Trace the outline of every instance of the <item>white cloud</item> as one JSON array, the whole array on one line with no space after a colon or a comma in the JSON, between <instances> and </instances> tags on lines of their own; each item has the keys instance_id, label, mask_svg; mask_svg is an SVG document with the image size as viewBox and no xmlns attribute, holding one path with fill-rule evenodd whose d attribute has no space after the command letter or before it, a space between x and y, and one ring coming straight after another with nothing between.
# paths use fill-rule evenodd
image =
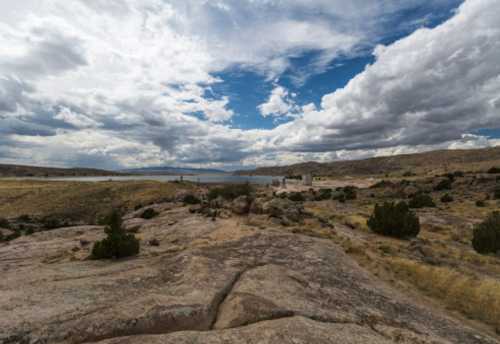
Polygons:
<instances>
[{"instance_id":1,"label":"white cloud","mask_svg":"<svg viewBox=\"0 0 500 344\"><path fill-rule=\"evenodd\" d=\"M235 67L257 71L272 81L291 66L290 59L311 51L319 53L310 68L296 76L299 84L312 74L320 72L337 56L354 56L388 32L387 18L399 11L421 4L420 0L399 1L333 0L247 1L233 0L204 1L194 0L124 0L38 1L0 2L0 89L0 160L63 165L83 165L107 167L170 163L193 164L215 163L226 166L292 162L311 159L326 160L434 147L483 146L497 142L479 137L464 139L462 135L480 128L500 126L500 25L496 17L500 4L498 0L467 0L452 20L434 29L422 29L396 43L375 49L376 61L341 90L324 96L320 108L310 104L299 108L293 95L280 85L274 88L267 102L258 108L263 116L296 116L294 120L270 130L237 130L229 126L235 114L229 106L230 98L208 96L211 87L224 81L215 77L216 73ZM433 0L427 6L439 6L452 0Z\"/></svg>"},{"instance_id":2,"label":"white cloud","mask_svg":"<svg viewBox=\"0 0 500 344\"><path fill-rule=\"evenodd\" d=\"M276 86L272 91L269 97L268 101L258 106L258 108L263 117L274 116L278 116L287 115L296 110L297 108L288 90L281 86Z\"/></svg>"}]
</instances>

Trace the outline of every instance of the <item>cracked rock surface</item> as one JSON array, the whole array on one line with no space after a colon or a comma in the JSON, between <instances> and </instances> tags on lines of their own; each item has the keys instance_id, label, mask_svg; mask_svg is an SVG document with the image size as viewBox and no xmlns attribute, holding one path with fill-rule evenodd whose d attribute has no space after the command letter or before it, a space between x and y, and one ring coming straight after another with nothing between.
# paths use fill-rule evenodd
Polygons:
<instances>
[{"instance_id":1,"label":"cracked rock surface","mask_svg":"<svg viewBox=\"0 0 500 344\"><path fill-rule=\"evenodd\" d=\"M496 341L437 312L416 304L373 278L348 257L332 241L283 232L270 227L265 229L246 226L244 220L237 218L215 221L189 213L187 208L166 207L158 217L149 221L138 221L130 217L124 224L138 228L137 237L141 239L141 254L137 257L119 261L92 261L86 259L94 241L103 237L102 227L73 227L38 233L0 246L0 343L276 343L496 343ZM146 245L150 239L158 239L159 246Z\"/></svg>"}]
</instances>

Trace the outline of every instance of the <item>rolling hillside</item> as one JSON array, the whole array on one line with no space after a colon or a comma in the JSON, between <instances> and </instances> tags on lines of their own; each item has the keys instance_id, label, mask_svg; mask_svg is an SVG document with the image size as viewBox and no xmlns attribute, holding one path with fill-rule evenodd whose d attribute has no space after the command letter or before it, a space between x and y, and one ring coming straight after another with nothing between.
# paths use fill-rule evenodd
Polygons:
<instances>
[{"instance_id":1,"label":"rolling hillside","mask_svg":"<svg viewBox=\"0 0 500 344\"><path fill-rule=\"evenodd\" d=\"M311 173L317 176L373 175L396 174L410 172L421 174L426 174L441 173L454 170L475 171L479 171L487 169L493 166L500 166L500 147L465 150L441 150L422 153L390 156L373 158L363 160L341 161L337 161L326 163L309 162L286 166L268 167L264 167L249 171L238 171L237 174L246 175L282 175L286 176L299 175L306 173Z\"/></svg>"},{"instance_id":2,"label":"rolling hillside","mask_svg":"<svg viewBox=\"0 0 500 344\"><path fill-rule=\"evenodd\" d=\"M84 176L106 176L121 175L121 173L97 169L79 168L60 168L42 167L19 165L14 165L0 164L0 177L49 177Z\"/></svg>"}]
</instances>

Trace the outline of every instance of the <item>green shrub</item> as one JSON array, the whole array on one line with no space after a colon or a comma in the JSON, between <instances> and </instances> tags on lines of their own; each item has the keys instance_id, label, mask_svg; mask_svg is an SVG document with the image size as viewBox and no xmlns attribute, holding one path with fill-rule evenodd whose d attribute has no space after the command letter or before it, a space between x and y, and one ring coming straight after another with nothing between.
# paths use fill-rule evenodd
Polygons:
<instances>
[{"instance_id":1,"label":"green shrub","mask_svg":"<svg viewBox=\"0 0 500 344\"><path fill-rule=\"evenodd\" d=\"M495 212L490 214L487 219L483 222L475 226L473 233L472 245L475 250L479 253L485 254L490 253L496 253L500 251L500 212Z\"/></svg>"},{"instance_id":2,"label":"green shrub","mask_svg":"<svg viewBox=\"0 0 500 344\"><path fill-rule=\"evenodd\" d=\"M8 220L4 218L1 218L0 216L0 228L10 229L8 228L10 228L10 224Z\"/></svg>"},{"instance_id":3,"label":"green shrub","mask_svg":"<svg viewBox=\"0 0 500 344\"><path fill-rule=\"evenodd\" d=\"M454 199L451 195L447 193L448 194L443 195L441 198L441 202L444 203L450 203L454 201Z\"/></svg>"},{"instance_id":4,"label":"green shrub","mask_svg":"<svg viewBox=\"0 0 500 344\"><path fill-rule=\"evenodd\" d=\"M3 242L5 239L5 237L2 231L0 231L0 242Z\"/></svg>"},{"instance_id":5,"label":"green shrub","mask_svg":"<svg viewBox=\"0 0 500 344\"><path fill-rule=\"evenodd\" d=\"M195 195L189 194L187 195L185 195L183 199L183 203L187 205L193 205L200 204L201 202L201 200L197 197Z\"/></svg>"},{"instance_id":6,"label":"green shrub","mask_svg":"<svg viewBox=\"0 0 500 344\"><path fill-rule=\"evenodd\" d=\"M330 188L326 189L320 189L318 193L315 196L315 200L318 201L328 200L332 198L332 194L333 190Z\"/></svg>"},{"instance_id":7,"label":"green shrub","mask_svg":"<svg viewBox=\"0 0 500 344\"><path fill-rule=\"evenodd\" d=\"M494 190L493 197L493 198L497 200L500 199L500 187L498 187Z\"/></svg>"},{"instance_id":8,"label":"green shrub","mask_svg":"<svg viewBox=\"0 0 500 344\"><path fill-rule=\"evenodd\" d=\"M105 229L107 236L105 239L96 242L93 247L91 255L92 259L110 259L112 258L117 259L130 256L137 255L140 249L140 244L138 239L132 234L126 233L122 226L122 222L120 214L115 210L108 218L109 222Z\"/></svg>"},{"instance_id":9,"label":"green shrub","mask_svg":"<svg viewBox=\"0 0 500 344\"><path fill-rule=\"evenodd\" d=\"M209 200L213 200L219 197L221 197L227 200L233 200L241 196L250 196L253 192L253 187L248 183L243 184L232 184L221 186L223 187L214 188L209 191L208 198Z\"/></svg>"},{"instance_id":10,"label":"green shrub","mask_svg":"<svg viewBox=\"0 0 500 344\"><path fill-rule=\"evenodd\" d=\"M416 237L420 230L420 225L418 217L410 210L405 202L400 202L396 204L392 202L390 203L385 202L382 206L376 204L374 211L367 223L370 229L375 233L398 238L405 238Z\"/></svg>"},{"instance_id":11,"label":"green shrub","mask_svg":"<svg viewBox=\"0 0 500 344\"><path fill-rule=\"evenodd\" d=\"M288 199L294 202L304 202L305 200L305 198L302 193L298 192L293 192L288 195Z\"/></svg>"},{"instance_id":12,"label":"green shrub","mask_svg":"<svg viewBox=\"0 0 500 344\"><path fill-rule=\"evenodd\" d=\"M487 172L487 173L492 174L500 174L500 167L494 167L490 168Z\"/></svg>"},{"instance_id":13,"label":"green shrub","mask_svg":"<svg viewBox=\"0 0 500 344\"><path fill-rule=\"evenodd\" d=\"M348 186L344 187L338 187L333 195L333 199L338 201L342 203L346 202L348 200L355 200L357 197L357 188L353 186Z\"/></svg>"},{"instance_id":14,"label":"green shrub","mask_svg":"<svg viewBox=\"0 0 500 344\"><path fill-rule=\"evenodd\" d=\"M409 177L416 176L416 174L410 171L406 171L403 175L403 177Z\"/></svg>"},{"instance_id":15,"label":"green shrub","mask_svg":"<svg viewBox=\"0 0 500 344\"><path fill-rule=\"evenodd\" d=\"M41 221L44 228L44 229L49 230L59 228L63 226L59 219L55 217L51 216L46 216L48 217L44 217Z\"/></svg>"},{"instance_id":16,"label":"green shrub","mask_svg":"<svg viewBox=\"0 0 500 344\"><path fill-rule=\"evenodd\" d=\"M153 218L159 215L159 213L152 208L149 208L142 212L143 213L139 216L144 219L148 219L148 220Z\"/></svg>"},{"instance_id":17,"label":"green shrub","mask_svg":"<svg viewBox=\"0 0 500 344\"><path fill-rule=\"evenodd\" d=\"M340 191L335 191L332 196L333 200L340 201L338 202L345 203L346 201L346 197L344 192Z\"/></svg>"},{"instance_id":18,"label":"green shrub","mask_svg":"<svg viewBox=\"0 0 500 344\"><path fill-rule=\"evenodd\" d=\"M353 186L345 186L342 191L344 192L346 200L355 200L357 197L357 188Z\"/></svg>"},{"instance_id":19,"label":"green shrub","mask_svg":"<svg viewBox=\"0 0 500 344\"><path fill-rule=\"evenodd\" d=\"M486 206L486 202L483 200L477 200L476 203L475 203L477 207L484 207Z\"/></svg>"},{"instance_id":20,"label":"green shrub","mask_svg":"<svg viewBox=\"0 0 500 344\"><path fill-rule=\"evenodd\" d=\"M423 193L418 193L411 198L409 203L409 207L414 209L417 208L434 207L436 206L431 196L427 194Z\"/></svg>"},{"instance_id":21,"label":"green shrub","mask_svg":"<svg viewBox=\"0 0 500 344\"><path fill-rule=\"evenodd\" d=\"M435 191L451 190L452 188L452 180L450 179L444 179L440 181L434 188Z\"/></svg>"}]
</instances>

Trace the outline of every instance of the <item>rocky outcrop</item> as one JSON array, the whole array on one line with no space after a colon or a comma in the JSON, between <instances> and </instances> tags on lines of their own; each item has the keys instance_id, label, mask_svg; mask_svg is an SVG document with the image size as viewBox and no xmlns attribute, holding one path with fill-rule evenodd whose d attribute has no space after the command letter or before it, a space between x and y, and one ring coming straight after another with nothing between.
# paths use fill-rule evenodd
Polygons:
<instances>
[{"instance_id":1,"label":"rocky outcrop","mask_svg":"<svg viewBox=\"0 0 500 344\"><path fill-rule=\"evenodd\" d=\"M259 229L242 224L235 219L213 221L202 216L191 214L186 207L167 210L152 220L141 222L136 236L142 240L141 253L137 257L120 261L91 261L86 259L92 244L103 237L102 227L86 227L68 228L34 234L0 246L0 314L9 314L0 318L0 343L285 343L495 343L495 340L473 330L435 311L415 304L371 277L330 241L280 231L276 228ZM160 240L161 245L146 245L152 239ZM124 224L135 221L131 216Z\"/></svg>"}]
</instances>

